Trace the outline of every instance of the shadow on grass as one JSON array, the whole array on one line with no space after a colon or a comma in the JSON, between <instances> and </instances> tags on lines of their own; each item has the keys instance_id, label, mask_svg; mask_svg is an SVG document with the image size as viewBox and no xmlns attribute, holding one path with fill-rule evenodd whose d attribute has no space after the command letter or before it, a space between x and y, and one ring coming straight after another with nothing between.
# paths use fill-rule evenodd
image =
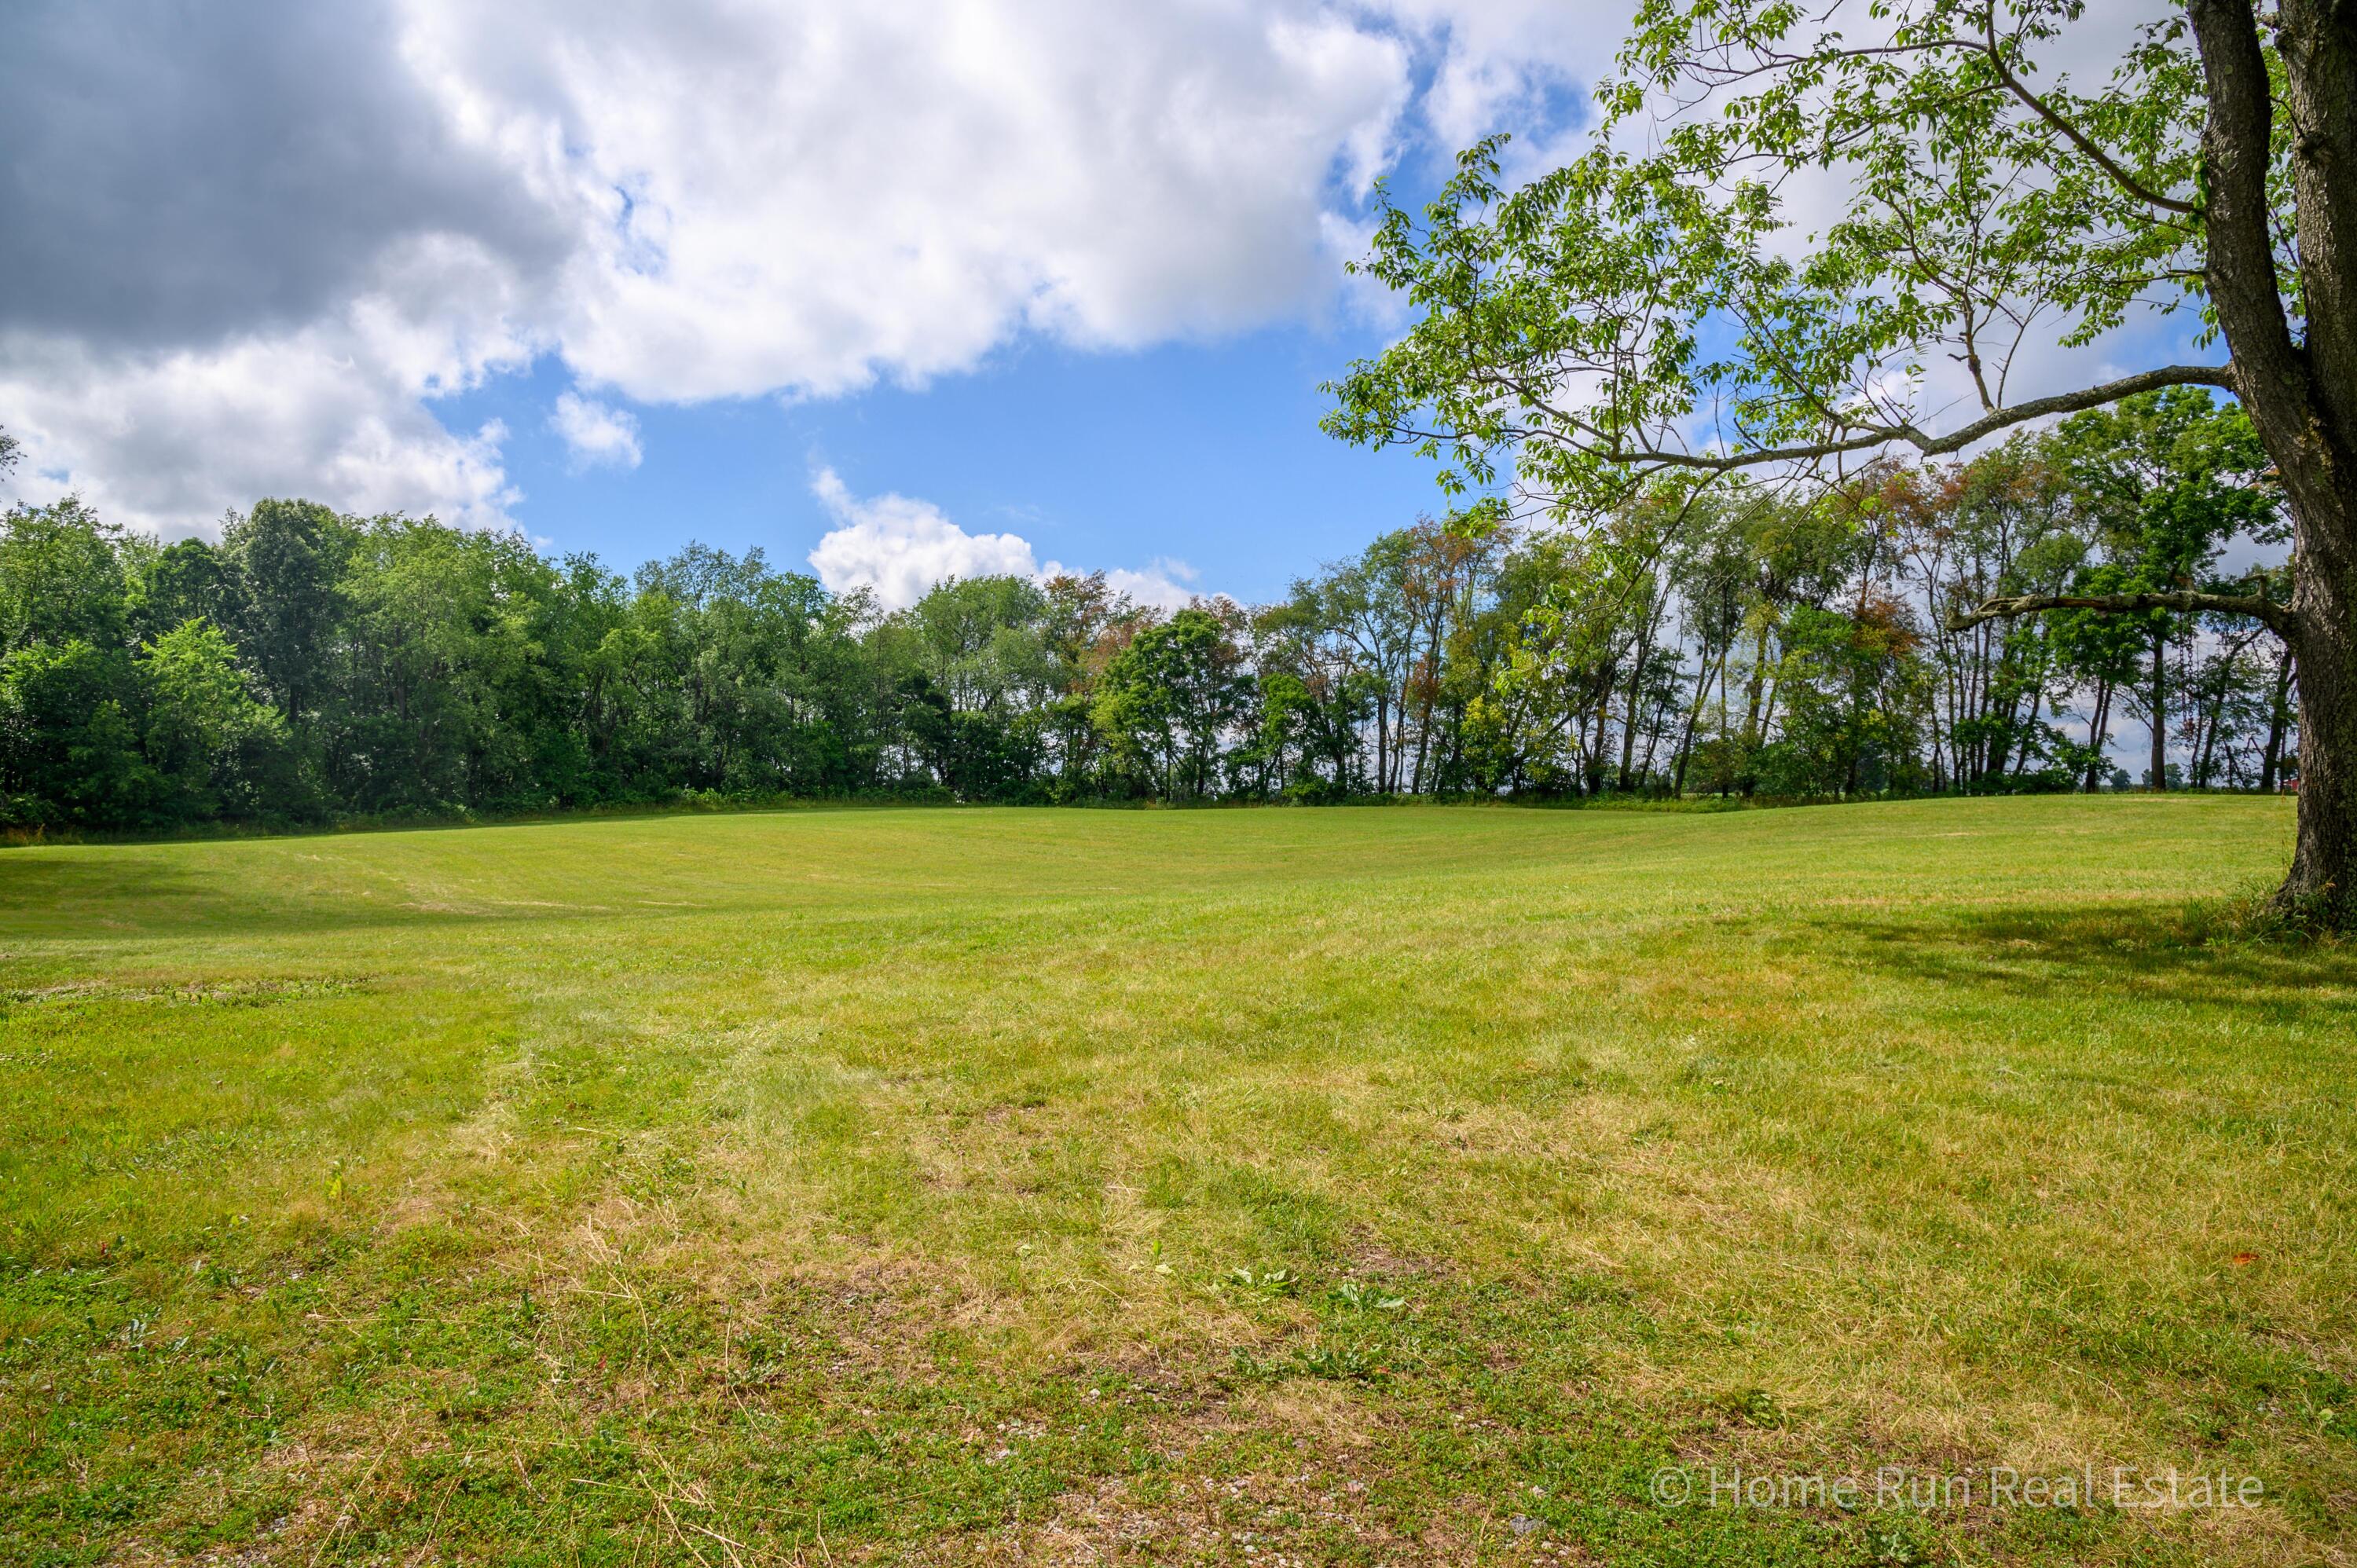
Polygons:
<instances>
[{"instance_id":1,"label":"shadow on grass","mask_svg":"<svg viewBox=\"0 0 2357 1568\"><path fill-rule=\"evenodd\" d=\"M99 855L66 858L0 856L0 939L37 938L112 941L133 936L339 930L400 925L457 925L531 915L531 910L444 910L336 897L264 893L232 876L198 874L145 856L135 860Z\"/></svg>"},{"instance_id":2,"label":"shadow on grass","mask_svg":"<svg viewBox=\"0 0 2357 1568\"><path fill-rule=\"evenodd\" d=\"M1806 940L1819 956L1938 985L1993 992L2025 999L2067 1000L2105 995L2179 1003L2192 1008L2253 1008L2272 1024L2293 1025L2357 1017L2357 944L2261 940L2244 935L2230 907L2115 905L1983 910L1943 919L1820 918L1808 922Z\"/></svg>"}]
</instances>

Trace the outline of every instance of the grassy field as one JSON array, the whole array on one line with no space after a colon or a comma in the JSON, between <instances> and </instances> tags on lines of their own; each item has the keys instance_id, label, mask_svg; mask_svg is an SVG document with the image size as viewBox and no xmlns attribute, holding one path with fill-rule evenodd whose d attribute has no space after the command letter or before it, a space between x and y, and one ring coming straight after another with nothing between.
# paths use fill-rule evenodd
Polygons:
<instances>
[{"instance_id":1,"label":"grassy field","mask_svg":"<svg viewBox=\"0 0 2357 1568\"><path fill-rule=\"evenodd\" d=\"M1938 802L1707 815L1426 809L1168 812L823 811L0 854L0 1562L765 1563L2350 1563L2357 1541L2357 951L2237 940L2199 905L2249 892L2286 858L2290 812L2271 800L2104 798ZM2027 1506L2088 1466L2259 1482L2257 1507ZM1711 1499L1711 1480L1857 1476L1867 1494Z\"/></svg>"}]
</instances>

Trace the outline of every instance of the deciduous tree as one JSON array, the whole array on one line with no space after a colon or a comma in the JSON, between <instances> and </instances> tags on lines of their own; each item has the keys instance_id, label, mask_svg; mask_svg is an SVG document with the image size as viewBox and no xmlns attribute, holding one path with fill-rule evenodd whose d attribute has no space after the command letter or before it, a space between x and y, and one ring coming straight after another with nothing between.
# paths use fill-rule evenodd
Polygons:
<instances>
[{"instance_id":1,"label":"deciduous tree","mask_svg":"<svg viewBox=\"0 0 2357 1568\"><path fill-rule=\"evenodd\" d=\"M2197 586L2127 585L2099 592L2009 596L1959 612L1958 624L2057 608L2251 617L2286 639L2296 658L2302 749L2298 842L2278 900L2337 924L2357 921L2357 13L2340 0L2196 0L2128 40L2108 81L2088 91L2053 69L2064 32L2087 22L2080 0L1921 0L1805 7L1776 0L1645 0L1589 152L1515 190L1505 187L1496 142L1475 146L1424 217L1388 209L1365 266L1422 311L1405 338L1340 381L1328 428L1353 442L1407 444L1436 456L1449 487L1490 484L1510 467L1525 500L1564 516L1598 517L1643 488L1705 486L1741 475L1822 478L1896 449L1938 457L2030 424L2169 387L2207 388L2239 399L2282 483L2296 540L2290 602ZM2041 396L2013 389L2014 351L2030 341L2084 343L2153 309L2187 309L2223 341L2229 363L2158 363ZM1791 189L1830 180L1843 191L1834 220L1807 234L1792 231ZM1971 409L1944 421L1923 394L1927 371L1956 365Z\"/></svg>"}]
</instances>

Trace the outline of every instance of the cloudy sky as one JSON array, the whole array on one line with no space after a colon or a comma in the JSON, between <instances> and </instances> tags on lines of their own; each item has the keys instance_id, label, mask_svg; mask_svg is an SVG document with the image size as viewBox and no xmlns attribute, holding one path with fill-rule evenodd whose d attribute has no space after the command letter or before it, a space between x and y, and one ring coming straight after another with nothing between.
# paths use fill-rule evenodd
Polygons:
<instances>
[{"instance_id":1,"label":"cloudy sky","mask_svg":"<svg viewBox=\"0 0 2357 1568\"><path fill-rule=\"evenodd\" d=\"M1256 595L1434 501L1418 465L1338 448L1317 432L1318 384L1396 325L1383 303L1345 286L1376 176L1420 191L1458 145L1500 127L1535 145L1572 134L1623 13L1552 0L675 0L659 6L578 0L48 4L13 8L0 70L0 419L27 451L9 487L30 501L75 489L115 519L171 536L205 532L260 495L301 493L346 510L432 511L630 564L699 537L905 596L939 572L1106 567L1151 597L1208 585Z\"/></svg>"},{"instance_id":2,"label":"cloudy sky","mask_svg":"<svg viewBox=\"0 0 2357 1568\"><path fill-rule=\"evenodd\" d=\"M27 449L7 488L32 502L76 489L114 519L170 536L206 532L260 496L301 494L348 510L431 512L630 565L698 538L905 599L942 573L1105 568L1146 599L1208 588L1255 598L1438 501L1422 464L1340 447L1318 433L1318 384L1398 328L1394 306L1341 272L1362 248L1374 178L1415 200L1469 141L1504 129L1529 167L1580 135L1590 87L1622 32L1627 0L537 0L16 1L0 63L0 421Z\"/></svg>"}]
</instances>

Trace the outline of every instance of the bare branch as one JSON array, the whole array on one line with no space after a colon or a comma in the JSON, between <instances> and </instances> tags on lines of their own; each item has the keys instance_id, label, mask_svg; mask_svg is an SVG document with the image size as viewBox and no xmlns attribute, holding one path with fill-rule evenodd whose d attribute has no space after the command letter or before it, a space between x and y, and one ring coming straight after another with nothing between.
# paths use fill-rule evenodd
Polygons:
<instances>
[{"instance_id":1,"label":"bare branch","mask_svg":"<svg viewBox=\"0 0 2357 1568\"><path fill-rule=\"evenodd\" d=\"M2231 367L2178 365L2158 368L2080 390L2027 401L1991 412L1943 435L1932 435L1909 421L1884 424L1850 422L1858 434L1833 441L1725 453L1704 453L1625 446L1619 441L1566 442L1548 429L1509 427L1512 435L1576 447L1609 459L1662 467L1680 467L1718 472L1786 462L1801 462L1868 451L1902 442L1924 456L1943 456L1963 450L1987 436L2040 418L2103 406L2136 394L2175 385L2205 385L2237 392L2238 383ZM1594 426L1550 409L1570 428L1598 435Z\"/></svg>"},{"instance_id":2,"label":"bare branch","mask_svg":"<svg viewBox=\"0 0 2357 1568\"><path fill-rule=\"evenodd\" d=\"M2084 609L2115 614L2132 614L2155 610L2245 616L2258 619L2279 636L2290 638L2294 620L2289 607L2261 596L2184 591L2085 595L2037 595L1993 598L1968 611L1952 611L1945 620L1945 629L1958 633L1988 620L2013 618L2057 609Z\"/></svg>"}]
</instances>

